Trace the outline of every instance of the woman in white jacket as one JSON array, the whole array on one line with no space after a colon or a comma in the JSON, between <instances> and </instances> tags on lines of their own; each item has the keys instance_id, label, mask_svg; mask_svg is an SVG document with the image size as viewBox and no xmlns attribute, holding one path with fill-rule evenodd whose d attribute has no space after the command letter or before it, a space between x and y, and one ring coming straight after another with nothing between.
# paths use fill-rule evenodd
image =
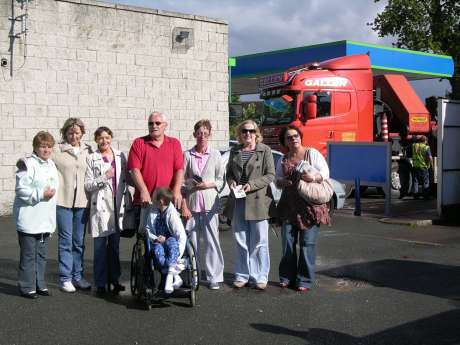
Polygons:
<instances>
[{"instance_id":1,"label":"woman in white jacket","mask_svg":"<svg viewBox=\"0 0 460 345\"><path fill-rule=\"evenodd\" d=\"M98 294L104 294L108 283L113 285L113 292L124 291L125 287L119 284L119 279L121 274L119 252L120 229L122 228L122 219L124 204L124 194L126 190L126 159L125 154L111 147L113 133L108 127L99 127L93 136L99 148L87 158L87 168L85 176L85 190L91 194L89 230L94 240L94 279ZM106 281L109 276L109 282Z\"/></svg>"},{"instance_id":2,"label":"woman in white jacket","mask_svg":"<svg viewBox=\"0 0 460 345\"><path fill-rule=\"evenodd\" d=\"M45 280L46 261L49 237L55 231L56 223L56 192L58 188L58 174L55 164L50 158L55 141L51 134L47 132L41 131L33 138L33 154L25 159L18 161L16 177L15 197L13 209L18 234L20 249L20 259L18 279L18 284L21 295L26 298L35 299L40 295L45 296L50 296Z\"/></svg>"}]
</instances>

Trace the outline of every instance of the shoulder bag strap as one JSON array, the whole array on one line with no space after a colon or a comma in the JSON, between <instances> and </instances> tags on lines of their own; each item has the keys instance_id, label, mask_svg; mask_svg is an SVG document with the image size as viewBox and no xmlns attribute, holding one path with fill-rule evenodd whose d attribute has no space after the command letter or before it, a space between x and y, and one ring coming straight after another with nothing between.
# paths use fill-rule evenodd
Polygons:
<instances>
[{"instance_id":1,"label":"shoulder bag strap","mask_svg":"<svg viewBox=\"0 0 460 345\"><path fill-rule=\"evenodd\" d=\"M310 148L307 148L305 152L304 160L307 162L311 165L312 165L310 152Z\"/></svg>"}]
</instances>

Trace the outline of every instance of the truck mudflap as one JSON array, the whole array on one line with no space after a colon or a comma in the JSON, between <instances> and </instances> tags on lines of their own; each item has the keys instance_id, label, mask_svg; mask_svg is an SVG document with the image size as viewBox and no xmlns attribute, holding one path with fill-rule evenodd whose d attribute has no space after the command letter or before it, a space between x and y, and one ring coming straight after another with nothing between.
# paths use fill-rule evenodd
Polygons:
<instances>
[{"instance_id":1,"label":"truck mudflap","mask_svg":"<svg viewBox=\"0 0 460 345\"><path fill-rule=\"evenodd\" d=\"M346 198L346 194L344 185L336 180L331 178L329 180L333 189L334 193L333 197L334 201L333 205L336 209L340 209L344 207L344 203Z\"/></svg>"}]
</instances>

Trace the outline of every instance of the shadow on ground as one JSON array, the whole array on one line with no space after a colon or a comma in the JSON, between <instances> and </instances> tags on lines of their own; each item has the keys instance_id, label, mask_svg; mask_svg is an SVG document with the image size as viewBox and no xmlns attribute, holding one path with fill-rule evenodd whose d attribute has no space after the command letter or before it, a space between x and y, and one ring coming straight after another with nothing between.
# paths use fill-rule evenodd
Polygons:
<instances>
[{"instance_id":1,"label":"shadow on ground","mask_svg":"<svg viewBox=\"0 0 460 345\"><path fill-rule=\"evenodd\" d=\"M387 287L399 290L423 294L449 299L460 300L460 267L423 262L388 259L370 262L348 265L318 272L320 274L334 278L347 278L353 280L365 281L375 286L380 286Z\"/></svg>"},{"instance_id":2,"label":"shadow on ground","mask_svg":"<svg viewBox=\"0 0 460 345\"><path fill-rule=\"evenodd\" d=\"M279 335L282 334L298 338L303 340L305 344L312 345L325 345L330 344L353 345L386 345L390 344L395 345L458 345L460 342L460 333L458 330L458 325L460 321L460 309L442 313L427 318L408 323L379 332L362 337L355 337L347 334L325 329L312 328L307 331L301 331L290 328L282 327L274 325L257 323L250 326L259 331L271 333Z\"/></svg>"}]
</instances>

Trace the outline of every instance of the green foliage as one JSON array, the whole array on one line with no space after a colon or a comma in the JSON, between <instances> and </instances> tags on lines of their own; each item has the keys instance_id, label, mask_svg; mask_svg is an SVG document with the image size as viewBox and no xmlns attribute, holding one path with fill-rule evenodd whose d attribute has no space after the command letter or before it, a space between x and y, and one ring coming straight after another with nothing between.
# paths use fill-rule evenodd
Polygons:
<instances>
[{"instance_id":1,"label":"green foliage","mask_svg":"<svg viewBox=\"0 0 460 345\"><path fill-rule=\"evenodd\" d=\"M236 128L238 124L246 120L250 119L257 120L255 117L256 113L256 104L254 103L247 103L243 108L243 112L242 116L233 118L230 118L229 128L230 134L230 139L235 140L236 140Z\"/></svg>"},{"instance_id":2,"label":"green foliage","mask_svg":"<svg viewBox=\"0 0 460 345\"><path fill-rule=\"evenodd\" d=\"M240 96L238 95L231 95L231 102L229 103L240 103Z\"/></svg>"},{"instance_id":3,"label":"green foliage","mask_svg":"<svg viewBox=\"0 0 460 345\"><path fill-rule=\"evenodd\" d=\"M454 63L454 74L453 78L448 78L452 87L452 98L456 99L460 99L460 2L457 0L389 0L383 11L374 19L373 23L369 23L374 31L378 32L380 37L391 36L395 37L396 41L394 44L396 47L452 56ZM374 0L374 2L378 2L382 0Z\"/></svg>"}]
</instances>

